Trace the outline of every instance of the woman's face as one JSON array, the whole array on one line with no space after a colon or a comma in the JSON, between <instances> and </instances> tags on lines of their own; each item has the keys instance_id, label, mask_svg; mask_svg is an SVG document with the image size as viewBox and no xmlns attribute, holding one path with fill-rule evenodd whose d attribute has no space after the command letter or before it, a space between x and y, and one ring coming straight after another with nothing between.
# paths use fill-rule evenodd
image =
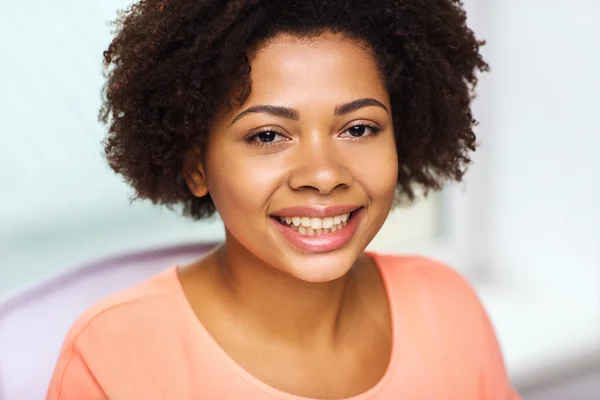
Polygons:
<instances>
[{"instance_id":1,"label":"woman's face","mask_svg":"<svg viewBox=\"0 0 600 400\"><path fill-rule=\"evenodd\" d=\"M267 264L307 282L325 282L341 277L347 272L384 223L393 201L397 177L397 161L390 103L386 90L379 78L374 58L369 52L338 35L324 34L316 40L307 41L286 35L279 36L261 48L251 60L252 91L248 99L240 108L218 118L211 128L206 146L205 158L201 166L206 186L225 225L228 245L248 252Z\"/></svg>"}]
</instances>

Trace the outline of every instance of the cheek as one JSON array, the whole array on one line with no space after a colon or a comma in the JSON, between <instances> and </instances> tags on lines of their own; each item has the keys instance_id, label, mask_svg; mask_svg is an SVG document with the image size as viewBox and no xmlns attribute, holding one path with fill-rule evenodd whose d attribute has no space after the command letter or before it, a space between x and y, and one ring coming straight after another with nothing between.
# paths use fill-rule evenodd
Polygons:
<instances>
[{"instance_id":1,"label":"cheek","mask_svg":"<svg viewBox=\"0 0 600 400\"><path fill-rule=\"evenodd\" d=\"M364 150L354 165L354 169L353 173L356 179L364 188L370 198L375 201L382 202L392 202L396 186L398 174L398 160L394 142L392 136L392 140L383 141L377 146L370 147Z\"/></svg>"},{"instance_id":2,"label":"cheek","mask_svg":"<svg viewBox=\"0 0 600 400\"><path fill-rule=\"evenodd\" d=\"M220 151L213 150L206 160L206 176L208 188L214 203L224 220L231 215L239 216L241 213L246 219L265 210L273 191L277 188L281 172L278 168L273 168L273 163L268 162L260 157L245 156L241 157L231 148L227 148Z\"/></svg>"}]
</instances>

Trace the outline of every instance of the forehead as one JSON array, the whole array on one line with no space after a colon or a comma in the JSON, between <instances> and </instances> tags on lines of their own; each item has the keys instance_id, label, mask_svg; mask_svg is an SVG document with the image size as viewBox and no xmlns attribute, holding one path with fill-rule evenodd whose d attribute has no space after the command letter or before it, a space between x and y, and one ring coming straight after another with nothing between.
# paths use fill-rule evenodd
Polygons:
<instances>
[{"instance_id":1,"label":"forehead","mask_svg":"<svg viewBox=\"0 0 600 400\"><path fill-rule=\"evenodd\" d=\"M248 102L257 101L269 101L301 104L306 101L311 102L322 100L339 102L358 97L371 97L387 99L387 93L381 81L375 58L368 47L360 45L338 34L324 34L315 38L309 39L298 38L290 35L281 35L272 39L257 51L250 60L251 68L252 91Z\"/></svg>"}]
</instances>

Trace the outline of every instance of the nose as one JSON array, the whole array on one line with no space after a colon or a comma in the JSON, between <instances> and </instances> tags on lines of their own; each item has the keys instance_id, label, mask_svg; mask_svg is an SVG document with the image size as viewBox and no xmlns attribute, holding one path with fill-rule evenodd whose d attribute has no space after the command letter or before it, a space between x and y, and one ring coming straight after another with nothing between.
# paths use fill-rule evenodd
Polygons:
<instances>
[{"instance_id":1,"label":"nose","mask_svg":"<svg viewBox=\"0 0 600 400\"><path fill-rule=\"evenodd\" d=\"M350 161L336 145L335 140L325 135L314 135L313 137L298 144L297 150L294 155L294 166L289 178L289 186L295 190L310 190L315 191L322 195L327 195L337 189L348 187L353 183L353 175L347 167Z\"/></svg>"}]
</instances>

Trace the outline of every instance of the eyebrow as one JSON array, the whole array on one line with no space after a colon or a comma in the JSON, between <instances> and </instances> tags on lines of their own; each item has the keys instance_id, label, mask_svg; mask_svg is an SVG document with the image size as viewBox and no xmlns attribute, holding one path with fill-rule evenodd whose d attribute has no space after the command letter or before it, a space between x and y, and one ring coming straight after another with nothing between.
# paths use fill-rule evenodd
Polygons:
<instances>
[{"instance_id":1,"label":"eyebrow","mask_svg":"<svg viewBox=\"0 0 600 400\"><path fill-rule=\"evenodd\" d=\"M249 108L238 114L231 123L230 126L243 117L251 113L265 113L284 118L296 121L299 119L299 113L296 109L281 106L267 105L258 105ZM373 98L362 98L336 106L334 113L335 116L341 116L355 111L364 107L375 106L383 108L388 113L388 109L384 104Z\"/></svg>"}]
</instances>

